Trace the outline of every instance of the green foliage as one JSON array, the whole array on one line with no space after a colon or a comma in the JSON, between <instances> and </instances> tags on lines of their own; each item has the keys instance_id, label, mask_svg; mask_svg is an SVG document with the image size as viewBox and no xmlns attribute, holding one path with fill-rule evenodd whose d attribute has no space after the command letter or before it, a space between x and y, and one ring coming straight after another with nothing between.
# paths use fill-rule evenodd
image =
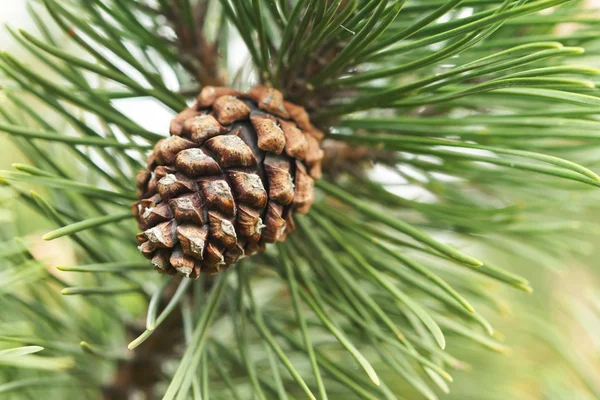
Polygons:
<instances>
[{"instance_id":1,"label":"green foliage","mask_svg":"<svg viewBox=\"0 0 600 400\"><path fill-rule=\"evenodd\" d=\"M31 3L31 14L40 34L8 29L49 74L5 52L0 53L1 89L8 106L0 108L0 127L30 160L0 174L7 212L16 204L26 204L55 229L43 236L46 241L69 235L71 243L57 242L64 259L50 262L32 250L37 242L28 230L5 223L0 231L0 395L18 399L34 397L43 390L44 398L97 398L124 389L115 383L124 365L156 356L146 367L158 370L149 383L132 382L125 389L170 400L218 398L437 399L441 392L462 399L563 399L600 397L600 372L590 366L599 350L600 310L597 297L579 297L566 305L559 319L552 316L555 269L568 260L582 259L600 230L588 216L597 209L597 153L600 95L597 86L598 17L582 8L582 2L562 0L251 0L46 0ZM136 249L135 227L129 211L136 171L144 167L146 151L168 132L165 126L149 126L124 112L123 102L135 98L143 108L148 100L176 113L204 86L222 83L244 90L258 82L278 87L288 99L305 106L330 142L370 147L373 164L339 166L318 183L318 201L309 215L296 218L298 231L286 241L216 276L193 282L156 275ZM156 342L176 340L180 329L186 346L156 350ZM515 344L512 361L492 353L509 353L497 324ZM497 320L514 300L515 326ZM593 273L578 264L587 290L594 291ZM575 348L570 341L581 335L592 338L588 348ZM539 286L541 301L522 299ZM73 244L74 265L64 265ZM578 333L560 329L571 320ZM61 29L60 37L51 33L50 21ZM564 36L572 21L581 25ZM540 339L530 349L531 334ZM65 50L65 40L78 48Z\"/></svg>"}]
</instances>

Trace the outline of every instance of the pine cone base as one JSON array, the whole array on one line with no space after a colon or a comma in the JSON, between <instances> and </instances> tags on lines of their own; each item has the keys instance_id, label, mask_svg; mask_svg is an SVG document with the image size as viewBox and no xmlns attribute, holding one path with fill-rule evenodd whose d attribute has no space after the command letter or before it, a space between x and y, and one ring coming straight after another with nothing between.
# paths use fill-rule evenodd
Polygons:
<instances>
[{"instance_id":1,"label":"pine cone base","mask_svg":"<svg viewBox=\"0 0 600 400\"><path fill-rule=\"evenodd\" d=\"M265 250L267 244L285 240L286 236L294 230L293 214L308 212L314 200L314 179L320 178L323 155L320 145L323 133L313 127L305 110L301 107L284 101L282 94L273 88L255 87L247 95L228 88L204 87L193 107L187 108L172 120L170 130L171 136L158 142L149 157L147 169L138 173L136 182L139 200L133 204L133 213L142 232L137 235L140 250L159 272L170 274L179 273L195 279L202 272L214 273L233 264L242 258Z\"/></svg>"}]
</instances>

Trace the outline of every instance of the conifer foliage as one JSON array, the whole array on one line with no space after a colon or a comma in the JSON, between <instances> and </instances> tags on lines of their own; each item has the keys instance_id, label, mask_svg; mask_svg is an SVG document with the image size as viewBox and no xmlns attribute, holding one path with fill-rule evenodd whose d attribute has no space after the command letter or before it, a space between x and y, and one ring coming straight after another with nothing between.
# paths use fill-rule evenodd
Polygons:
<instances>
[{"instance_id":1,"label":"conifer foliage","mask_svg":"<svg viewBox=\"0 0 600 400\"><path fill-rule=\"evenodd\" d=\"M595 295L593 261L585 266L598 230L592 216L597 207L600 92L597 88L600 19L586 1L560 0L41 0L29 4L36 33L6 27L35 63L0 51L0 129L29 160L0 173L2 207L0 239L0 397L12 399L301 399L600 399L600 373L597 368L600 299ZM260 120L276 132L308 127L325 133L317 161L287 154L306 163L305 176L322 177L314 182L314 202L307 215L276 215L296 228L285 239L212 275L169 261L197 279L157 274L138 250L138 227L130 206L138 199L136 176L169 135L169 124L154 126L128 112L128 104L148 115L159 106L176 116L189 111L200 93L226 87L231 90L224 100L252 106L241 130L261 130ZM246 103L230 94L249 92L254 87L283 96L305 118L289 120L261 107L260 95ZM175 177L172 164L196 174L183 160L164 160L163 173ZM304 212L311 206L298 202L299 178L295 176L296 197L285 198ZM51 241L59 255L49 259L42 243ZM260 204L262 214L282 204ZM256 164L268 172L269 156ZM51 230L40 238L34 225ZM153 177L142 175L142 190ZM205 145L207 152L219 153L222 149Z\"/></svg>"}]
</instances>

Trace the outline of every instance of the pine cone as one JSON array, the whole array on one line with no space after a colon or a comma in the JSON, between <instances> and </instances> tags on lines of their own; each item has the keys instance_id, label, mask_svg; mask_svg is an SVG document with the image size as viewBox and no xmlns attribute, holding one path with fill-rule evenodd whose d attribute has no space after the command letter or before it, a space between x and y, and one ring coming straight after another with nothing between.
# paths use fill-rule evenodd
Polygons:
<instances>
[{"instance_id":1,"label":"pine cone","mask_svg":"<svg viewBox=\"0 0 600 400\"><path fill-rule=\"evenodd\" d=\"M177 272L196 279L200 272L216 272L242 258L265 250L266 244L281 241L294 229L293 213L308 213L314 199L314 179L320 178L323 153L320 146L324 134L313 127L304 108L284 101L281 93L273 88L255 87L247 95L228 88L204 87L193 107L185 109L172 120L170 130L171 136L158 142L149 158L147 168L136 175L139 201L133 204L133 212L143 232L138 234L139 249L161 273L173 274Z\"/></svg>"}]
</instances>

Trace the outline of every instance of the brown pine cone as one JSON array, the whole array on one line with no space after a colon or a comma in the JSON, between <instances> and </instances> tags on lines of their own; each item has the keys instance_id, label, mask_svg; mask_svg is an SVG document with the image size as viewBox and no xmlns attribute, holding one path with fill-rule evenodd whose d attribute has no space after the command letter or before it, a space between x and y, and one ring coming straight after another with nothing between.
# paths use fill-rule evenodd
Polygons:
<instances>
[{"instance_id":1,"label":"brown pine cone","mask_svg":"<svg viewBox=\"0 0 600 400\"><path fill-rule=\"evenodd\" d=\"M133 205L133 213L143 231L137 236L142 254L150 260L159 272L173 274L177 272L196 279L200 272L215 272L234 263L241 258L264 250L267 243L282 241L294 228L293 213L308 213L314 199L314 179L321 178L321 162L323 155L320 145L323 133L313 127L304 108L284 101L281 92L265 87L255 87L247 95L228 88L204 87L193 107L185 109L172 120L170 130L171 136L158 142L148 160L148 168L137 174L137 187L140 200Z\"/></svg>"}]
</instances>

